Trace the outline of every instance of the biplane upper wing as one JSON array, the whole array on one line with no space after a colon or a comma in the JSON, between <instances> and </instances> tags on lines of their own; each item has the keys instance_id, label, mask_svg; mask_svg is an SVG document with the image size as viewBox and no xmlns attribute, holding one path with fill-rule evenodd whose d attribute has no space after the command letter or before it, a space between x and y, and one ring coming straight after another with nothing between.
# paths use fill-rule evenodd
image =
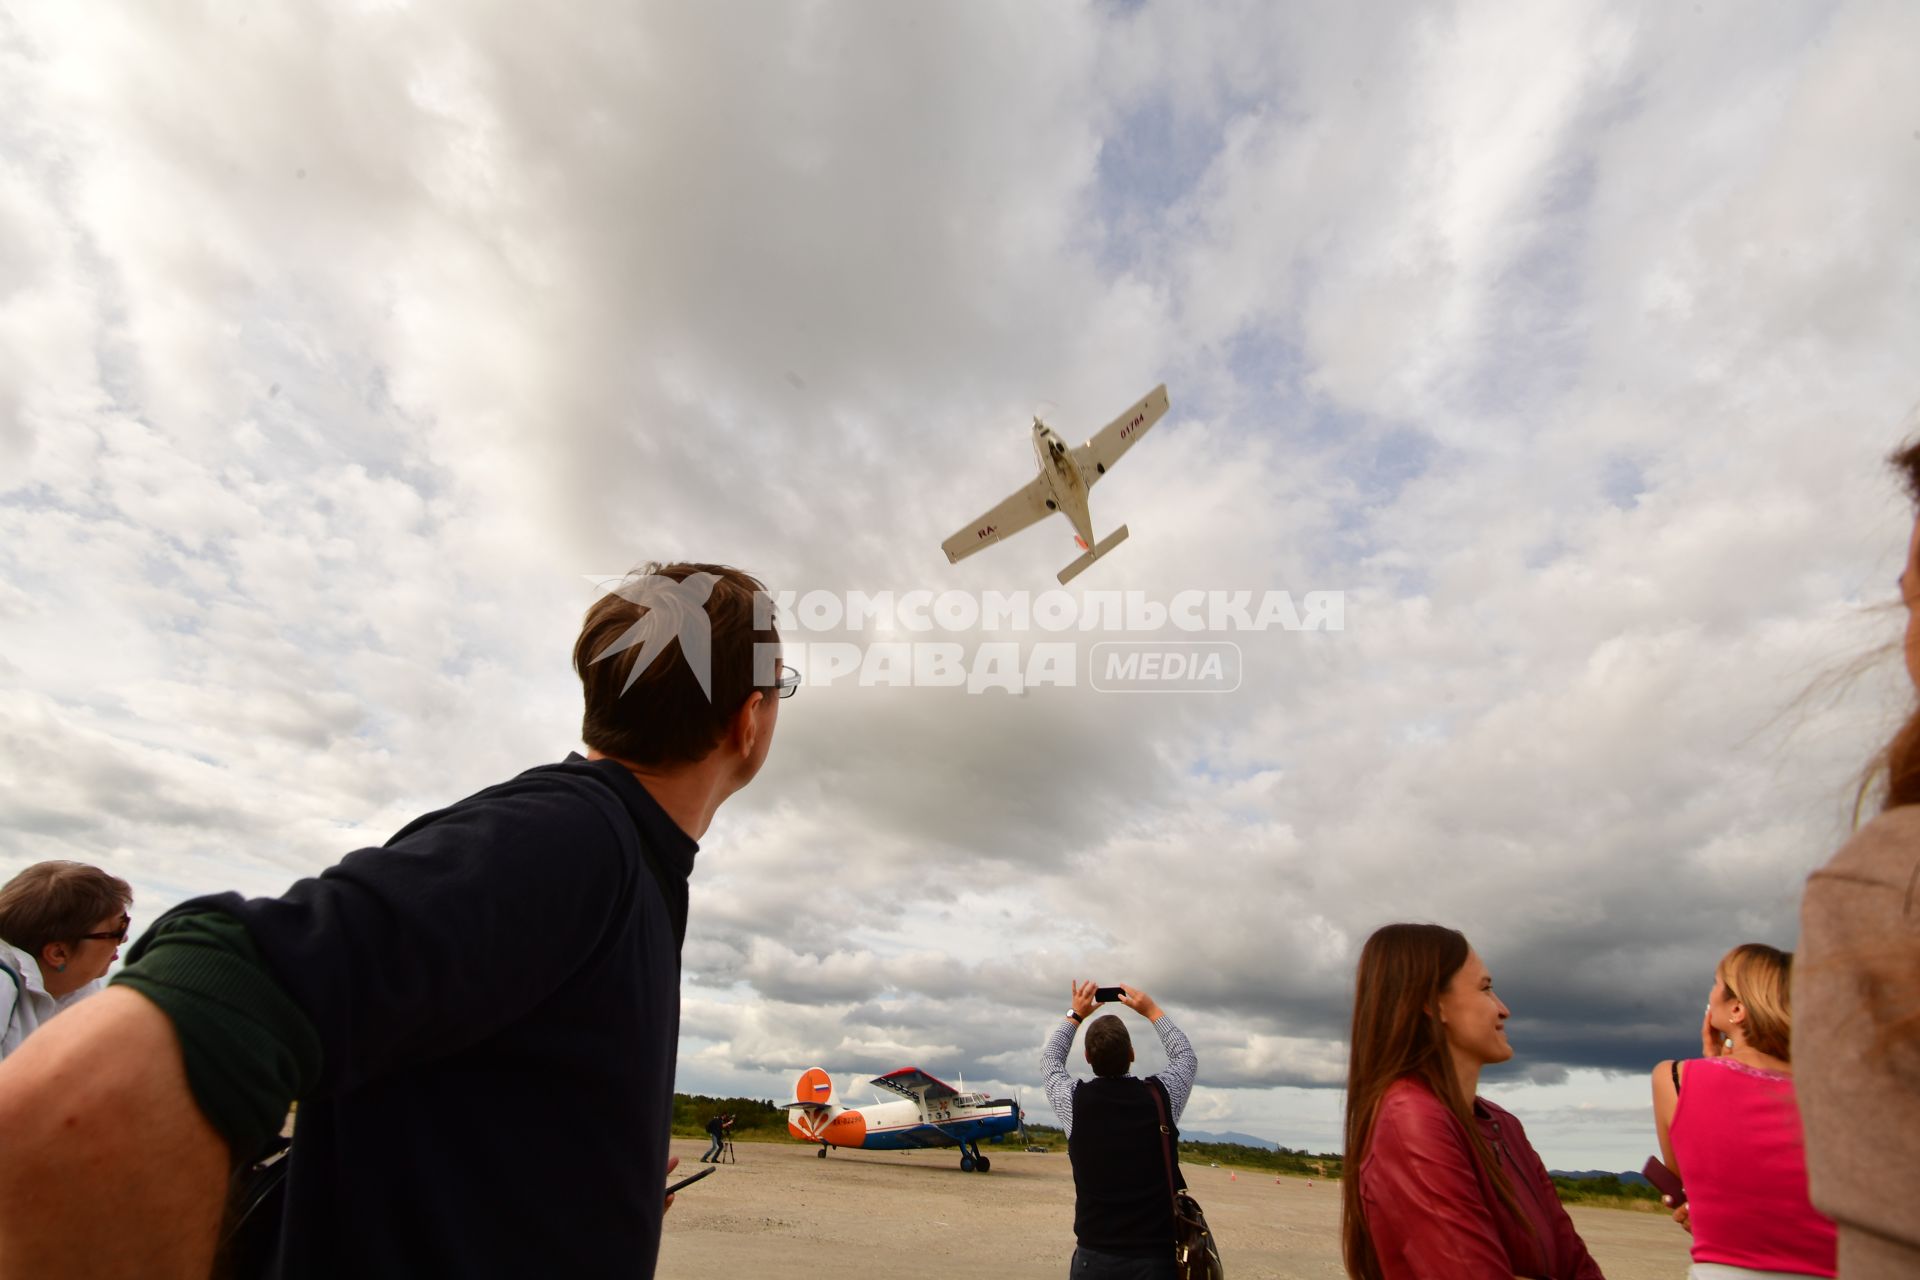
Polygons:
<instances>
[{"instance_id":1,"label":"biplane upper wing","mask_svg":"<svg viewBox=\"0 0 1920 1280\"><path fill-rule=\"evenodd\" d=\"M916 1067L906 1067L873 1079L871 1084L912 1100L941 1099L958 1097L957 1090Z\"/></svg>"}]
</instances>

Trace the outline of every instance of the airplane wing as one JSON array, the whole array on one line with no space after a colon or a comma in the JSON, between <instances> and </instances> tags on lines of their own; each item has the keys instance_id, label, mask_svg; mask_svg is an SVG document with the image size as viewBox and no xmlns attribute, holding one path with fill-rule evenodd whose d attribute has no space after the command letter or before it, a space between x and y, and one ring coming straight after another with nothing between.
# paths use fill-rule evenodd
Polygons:
<instances>
[{"instance_id":1,"label":"airplane wing","mask_svg":"<svg viewBox=\"0 0 1920 1280\"><path fill-rule=\"evenodd\" d=\"M1086 443L1072 451L1074 459L1089 489L1166 413L1169 403L1166 387L1163 383L1090 438Z\"/></svg>"},{"instance_id":2,"label":"airplane wing","mask_svg":"<svg viewBox=\"0 0 1920 1280\"><path fill-rule=\"evenodd\" d=\"M914 1066L897 1070L872 1080L873 1085L886 1089L908 1099L944 1099L958 1096L957 1090Z\"/></svg>"},{"instance_id":3,"label":"airplane wing","mask_svg":"<svg viewBox=\"0 0 1920 1280\"><path fill-rule=\"evenodd\" d=\"M1027 485L950 537L942 545L950 563L954 563L1031 525L1051 513L1049 490L1044 475L1037 475Z\"/></svg>"}]
</instances>

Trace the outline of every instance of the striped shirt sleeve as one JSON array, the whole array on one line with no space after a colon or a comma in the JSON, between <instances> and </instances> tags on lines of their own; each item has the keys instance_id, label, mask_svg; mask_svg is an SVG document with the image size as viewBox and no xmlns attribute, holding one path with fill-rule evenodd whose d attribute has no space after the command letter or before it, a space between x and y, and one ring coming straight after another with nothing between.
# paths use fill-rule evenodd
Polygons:
<instances>
[{"instance_id":1,"label":"striped shirt sleeve","mask_svg":"<svg viewBox=\"0 0 1920 1280\"><path fill-rule=\"evenodd\" d=\"M1066 1069L1066 1059L1078 1027L1073 1020L1063 1017L1045 1042L1042 1052L1043 1087L1056 1118L1065 1133L1070 1137L1072 1126L1072 1104L1075 1081Z\"/></svg>"},{"instance_id":2,"label":"striped shirt sleeve","mask_svg":"<svg viewBox=\"0 0 1920 1280\"><path fill-rule=\"evenodd\" d=\"M1177 1124L1197 1077L1197 1058L1185 1034L1175 1025L1170 1017L1163 1013L1160 1019L1153 1023L1167 1057L1169 1066L1158 1076L1167 1090L1173 1121Z\"/></svg>"}]
</instances>

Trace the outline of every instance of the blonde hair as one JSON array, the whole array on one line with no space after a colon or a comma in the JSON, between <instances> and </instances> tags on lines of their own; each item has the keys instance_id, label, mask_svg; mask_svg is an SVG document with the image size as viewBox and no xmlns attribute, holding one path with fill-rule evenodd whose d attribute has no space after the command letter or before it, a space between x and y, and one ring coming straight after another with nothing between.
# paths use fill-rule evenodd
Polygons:
<instances>
[{"instance_id":1,"label":"blonde hair","mask_svg":"<svg viewBox=\"0 0 1920 1280\"><path fill-rule=\"evenodd\" d=\"M1791 1019L1790 980L1792 953L1756 943L1737 946L1723 957L1717 969L1728 1000L1738 1000L1746 1009L1745 1036L1752 1049L1791 1062Z\"/></svg>"}]
</instances>

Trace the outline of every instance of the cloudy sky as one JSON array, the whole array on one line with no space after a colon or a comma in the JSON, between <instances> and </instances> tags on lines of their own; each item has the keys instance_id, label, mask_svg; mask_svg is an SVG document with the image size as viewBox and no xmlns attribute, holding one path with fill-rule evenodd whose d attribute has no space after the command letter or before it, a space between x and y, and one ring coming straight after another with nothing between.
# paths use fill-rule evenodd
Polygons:
<instances>
[{"instance_id":1,"label":"cloudy sky","mask_svg":"<svg viewBox=\"0 0 1920 1280\"><path fill-rule=\"evenodd\" d=\"M672 556L729 561L791 592L1044 591L1076 550L1061 519L951 567L939 542L1030 477L1034 412L1076 443L1161 381L1173 409L1094 495L1095 525L1133 533L1072 592L1342 591L1344 628L1235 634L1245 666L1235 693L1146 696L1090 688L1092 631L891 635L893 641L1074 643L1079 679L1020 692L814 682L784 706L772 762L702 842L687 949L681 1088L779 1098L815 1063L847 1085L904 1063L1022 1096L1042 1120L1036 1052L1075 975L1146 985L1193 1036L1203 1067L1186 1126L1337 1147L1348 995L1357 947L1382 922L1432 918L1468 931L1513 1009L1517 1062L1486 1078L1556 1167L1636 1167L1652 1148L1645 1071L1692 1047L1715 958L1738 941L1795 942L1798 887L1847 829L1852 780L1907 696L1885 664L1842 678L1899 630L1892 589L1911 515L1881 464L1920 396L1920 15L1909 5L1319 5L742 3L738 4L361 4L12 5L0 24L0 873L56 856L104 864L134 882L141 919L203 890L275 891L432 808L575 747L579 701L567 658L593 576Z\"/></svg>"}]
</instances>

